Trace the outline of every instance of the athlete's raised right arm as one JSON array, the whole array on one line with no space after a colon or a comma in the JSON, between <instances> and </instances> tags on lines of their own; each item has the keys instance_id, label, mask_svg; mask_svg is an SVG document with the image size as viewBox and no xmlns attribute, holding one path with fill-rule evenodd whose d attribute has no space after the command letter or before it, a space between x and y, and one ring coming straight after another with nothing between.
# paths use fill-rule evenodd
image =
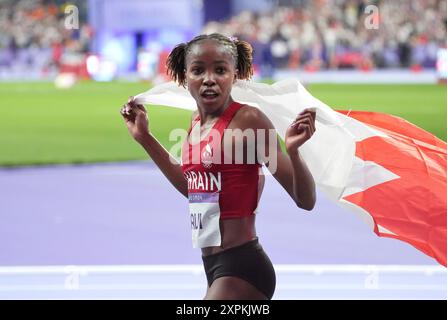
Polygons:
<instances>
[{"instance_id":1,"label":"athlete's raised right arm","mask_svg":"<svg viewBox=\"0 0 447 320\"><path fill-rule=\"evenodd\" d=\"M123 106L120 112L132 137L143 147L151 158L175 188L186 197L188 197L188 191L187 180L185 179L180 165L149 131L148 119L146 110L143 105L136 105L131 97L126 105Z\"/></svg>"}]
</instances>

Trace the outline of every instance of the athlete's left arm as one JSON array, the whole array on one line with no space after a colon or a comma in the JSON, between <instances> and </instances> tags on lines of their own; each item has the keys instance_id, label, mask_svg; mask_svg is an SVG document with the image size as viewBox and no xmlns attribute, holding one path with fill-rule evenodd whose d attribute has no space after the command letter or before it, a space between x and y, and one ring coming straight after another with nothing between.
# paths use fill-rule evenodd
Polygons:
<instances>
[{"instance_id":1,"label":"athlete's left arm","mask_svg":"<svg viewBox=\"0 0 447 320\"><path fill-rule=\"evenodd\" d=\"M310 211L314 208L316 197L315 183L313 177L299 153L299 147L309 140L315 131L315 113L307 110L299 114L295 120L289 127L286 132L285 143L288 155L282 151L274 126L264 113L258 109L252 107L247 116L239 118L242 120L241 126L246 128L251 127L257 130L264 129L265 135L265 142L260 144L257 139L257 153L259 162L263 162L275 178L283 187L300 208ZM276 139L276 143L270 143L271 139ZM265 150L259 150L261 146Z\"/></svg>"}]
</instances>

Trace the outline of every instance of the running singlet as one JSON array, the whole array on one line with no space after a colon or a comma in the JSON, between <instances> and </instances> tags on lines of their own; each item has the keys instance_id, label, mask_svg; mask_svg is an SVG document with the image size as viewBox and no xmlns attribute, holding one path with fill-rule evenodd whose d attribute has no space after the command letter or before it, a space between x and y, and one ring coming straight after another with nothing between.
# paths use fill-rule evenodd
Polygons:
<instances>
[{"instance_id":1,"label":"running singlet","mask_svg":"<svg viewBox=\"0 0 447 320\"><path fill-rule=\"evenodd\" d=\"M225 130L235 114L243 106L234 101L222 114L214 124L210 131L200 140L200 115L194 119L182 149L182 167L183 173L188 183L188 194L192 233L193 248L200 248L221 245L221 237L219 223L220 219L237 218L249 216L256 213L259 197L262 190L258 190L259 185L263 184L263 180L260 181L259 173L261 165L256 163L240 164L235 164L235 159L228 161L228 156L232 157L231 152L224 155L222 141Z\"/></svg>"}]
</instances>

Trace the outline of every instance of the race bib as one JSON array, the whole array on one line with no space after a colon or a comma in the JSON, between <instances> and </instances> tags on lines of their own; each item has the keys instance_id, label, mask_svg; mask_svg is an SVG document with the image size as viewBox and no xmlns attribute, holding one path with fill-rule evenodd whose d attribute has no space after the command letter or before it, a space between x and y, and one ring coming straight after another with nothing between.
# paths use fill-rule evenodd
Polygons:
<instances>
[{"instance_id":1,"label":"race bib","mask_svg":"<svg viewBox=\"0 0 447 320\"><path fill-rule=\"evenodd\" d=\"M189 193L188 197L189 199L189 204L192 235L192 243L194 248L201 248L213 246L221 246L221 236L219 223L220 219L219 192L214 192L212 193Z\"/></svg>"}]
</instances>

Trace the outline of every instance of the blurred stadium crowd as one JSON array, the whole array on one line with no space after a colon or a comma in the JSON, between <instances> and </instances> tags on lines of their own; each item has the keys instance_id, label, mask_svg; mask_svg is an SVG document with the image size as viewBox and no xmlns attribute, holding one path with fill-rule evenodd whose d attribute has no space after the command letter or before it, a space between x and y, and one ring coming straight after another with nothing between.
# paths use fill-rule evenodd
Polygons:
<instances>
[{"instance_id":1,"label":"blurred stadium crowd","mask_svg":"<svg viewBox=\"0 0 447 320\"><path fill-rule=\"evenodd\" d=\"M325 69L355 68L365 70L376 68L435 68L438 47L447 47L447 0L320 0L314 1L288 1L294 5L280 6L271 11L256 13L244 11L226 21L210 22L204 26L203 33L218 32L248 40L255 49L255 64L265 69L298 68L310 71ZM69 1L79 7L80 19L79 29L71 30L64 27L66 1L28 0L0 0L0 72L5 71L28 74L38 72L44 74L59 72L63 68L75 68L85 59L94 31L86 23L86 0ZM379 8L380 15L372 18L379 23L377 29L369 29L365 27L365 20L369 15L365 13L365 8L372 3Z\"/></svg>"},{"instance_id":2,"label":"blurred stadium crowd","mask_svg":"<svg viewBox=\"0 0 447 320\"><path fill-rule=\"evenodd\" d=\"M6 0L0 0L0 71L7 71L14 74L28 74L39 73L43 75L57 73L62 68L82 74L77 68L81 66L86 54L89 50L89 44L93 33L86 23L79 23L79 29L69 29L65 27L65 1L23 0L14 1ZM79 8L80 21L85 21L85 1L70 1Z\"/></svg>"},{"instance_id":3,"label":"blurred stadium crowd","mask_svg":"<svg viewBox=\"0 0 447 320\"><path fill-rule=\"evenodd\" d=\"M296 7L283 7L270 12L259 14L244 12L224 22L212 22L207 24L204 29L206 33L219 32L229 35L235 35L252 43L257 53L255 58L258 65L270 65L276 68L304 68L310 70L317 70L321 68L357 68L361 69L380 68L435 68L438 47L447 47L447 0L385 0L379 1L357 0L318 0L316 1L298 1ZM376 5L380 13L380 17L370 17L378 21L378 29L366 29L364 20L369 16L364 9L371 4Z\"/></svg>"}]
</instances>

